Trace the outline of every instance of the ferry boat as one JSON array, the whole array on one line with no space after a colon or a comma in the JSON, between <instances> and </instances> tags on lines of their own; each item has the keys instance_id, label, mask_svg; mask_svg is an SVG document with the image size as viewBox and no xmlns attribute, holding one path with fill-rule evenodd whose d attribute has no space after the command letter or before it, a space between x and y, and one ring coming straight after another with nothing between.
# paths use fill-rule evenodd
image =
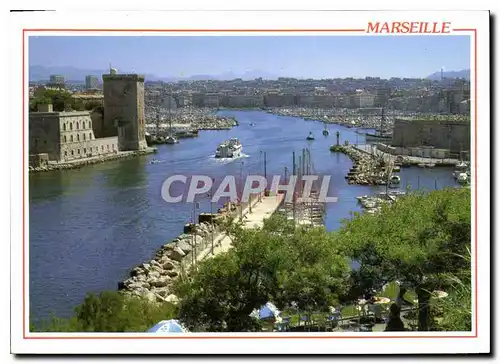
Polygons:
<instances>
[{"instance_id":1,"label":"ferry boat","mask_svg":"<svg viewBox=\"0 0 500 364\"><path fill-rule=\"evenodd\" d=\"M222 143L217 147L215 155L216 158L236 158L241 156L242 152L242 145L238 138L232 138Z\"/></svg>"}]
</instances>

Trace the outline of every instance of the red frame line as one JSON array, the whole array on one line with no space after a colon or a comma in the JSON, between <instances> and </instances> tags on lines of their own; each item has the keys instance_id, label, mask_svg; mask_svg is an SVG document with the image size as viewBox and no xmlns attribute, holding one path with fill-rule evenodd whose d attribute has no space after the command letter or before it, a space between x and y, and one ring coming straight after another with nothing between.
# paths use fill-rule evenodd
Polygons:
<instances>
[{"instance_id":1,"label":"red frame line","mask_svg":"<svg viewBox=\"0 0 500 364\"><path fill-rule=\"evenodd\" d=\"M474 336L461 335L457 336L432 336L428 335L416 336L323 336L241 336L236 335L224 336L153 336L149 337L113 336L26 336L26 288L25 259L26 253L25 218L25 182L26 176L25 159L25 123L26 119L25 80L25 37L27 32L193 32L289 32L321 32L338 33L345 32L354 33L358 32L366 33L366 29L37 29L23 29L22 34L22 79L23 83L22 90L23 109L22 113L23 121L22 136L23 158L22 162L23 170L22 180L23 184L22 209L23 220L22 224L23 230L22 234L23 240L22 256L23 260L22 264L23 310L23 339L47 340L68 339L149 339L155 340L160 339L285 339L382 339L431 338L435 339L444 338L478 338L478 311L477 262L477 186L477 28L461 28L453 29L454 32L473 32L474 40L474 122L474 149L475 153L474 162L474 194L475 198L474 209L474 224L475 228L474 241L475 263L474 269L475 273L474 281L475 285L475 329Z\"/></svg>"}]
</instances>

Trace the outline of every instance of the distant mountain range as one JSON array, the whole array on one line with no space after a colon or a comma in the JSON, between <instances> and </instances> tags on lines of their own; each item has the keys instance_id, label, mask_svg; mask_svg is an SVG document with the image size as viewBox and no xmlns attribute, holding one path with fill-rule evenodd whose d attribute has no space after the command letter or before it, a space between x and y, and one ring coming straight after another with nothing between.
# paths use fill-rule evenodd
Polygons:
<instances>
[{"instance_id":1,"label":"distant mountain range","mask_svg":"<svg viewBox=\"0 0 500 364\"><path fill-rule=\"evenodd\" d=\"M470 80L470 69L463 69L465 70L455 71L444 71L441 76L441 71L436 72L428 76L427 75L427 79L434 80L440 80L442 75L443 78L449 78L453 79L458 78L463 79Z\"/></svg>"},{"instance_id":2,"label":"distant mountain range","mask_svg":"<svg viewBox=\"0 0 500 364\"><path fill-rule=\"evenodd\" d=\"M108 74L110 69L81 69L73 67L59 67L29 66L29 81L36 82L48 81L51 75L63 75L67 81L74 83L81 82L83 83L87 75L94 75L101 78L102 74ZM269 80L276 80L279 76L260 70L251 70L241 74L237 74L232 72L228 72L217 75L204 75L202 74L185 77L178 77L168 76L164 77L151 74L144 74L147 81L157 81L172 82L184 80L187 81L212 80L232 80L238 78L245 80L252 80L257 78L261 78ZM458 71L447 71L442 73L444 78L464 78L470 81L470 69ZM427 79L434 80L441 80L441 72L439 71L427 76ZM140 73L142 72L118 70L125 73Z\"/></svg>"},{"instance_id":3,"label":"distant mountain range","mask_svg":"<svg viewBox=\"0 0 500 364\"><path fill-rule=\"evenodd\" d=\"M101 78L102 74L106 74L109 73L109 69L81 69L73 67L57 67L29 66L29 80L32 82L48 81L51 75L63 75L66 80L74 80L84 82L86 75L94 75ZM245 80L251 80L262 77L264 79L277 79L277 76L267 72L259 70L246 71L244 74L236 74L232 72L229 72L217 75L194 75L186 77L175 77L171 76L163 77L151 74L145 74L146 81L158 81L171 82L183 80L193 81L204 80L230 80L238 78L241 78ZM137 73L142 74L141 72L133 71L128 71L118 70L119 72L130 73Z\"/></svg>"}]
</instances>

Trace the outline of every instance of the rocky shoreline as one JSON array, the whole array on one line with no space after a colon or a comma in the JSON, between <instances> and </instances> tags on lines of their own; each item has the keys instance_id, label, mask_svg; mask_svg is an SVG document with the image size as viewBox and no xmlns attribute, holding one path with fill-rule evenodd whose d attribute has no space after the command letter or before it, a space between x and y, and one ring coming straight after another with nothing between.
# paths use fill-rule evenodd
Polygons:
<instances>
[{"instance_id":1,"label":"rocky shoreline","mask_svg":"<svg viewBox=\"0 0 500 364\"><path fill-rule=\"evenodd\" d=\"M219 232L215 224L201 223L196 226L191 234L183 234L171 241L166 243L159 248L151 260L135 267L130 272L130 278L118 284L118 289L125 294L142 297L154 302L170 302L174 304L177 302L177 298L173 293L173 284L179 276L186 274L193 263L194 256L198 255L206 249L212 241L212 233L215 239Z\"/></svg>"},{"instance_id":2,"label":"rocky shoreline","mask_svg":"<svg viewBox=\"0 0 500 364\"><path fill-rule=\"evenodd\" d=\"M123 281L118 283L118 290L124 294L146 298L152 302L169 302L175 304L178 300L174 293L173 285L179 276L188 276L190 268L210 254L210 246L218 246L222 232L220 225L227 218L232 219L239 215L237 205L231 204L230 206L226 205L215 214L200 214L200 223L195 225L189 224L185 226L184 233L171 241L164 244L157 250L152 259L133 268L130 272L130 277Z\"/></svg>"},{"instance_id":3,"label":"rocky shoreline","mask_svg":"<svg viewBox=\"0 0 500 364\"><path fill-rule=\"evenodd\" d=\"M29 173L36 173L54 171L63 170L78 169L86 166L110 161L126 159L149 154L157 152L155 148L149 148L143 151L127 152L104 156L67 163L48 164L47 166L43 166L37 167L29 166Z\"/></svg>"}]
</instances>

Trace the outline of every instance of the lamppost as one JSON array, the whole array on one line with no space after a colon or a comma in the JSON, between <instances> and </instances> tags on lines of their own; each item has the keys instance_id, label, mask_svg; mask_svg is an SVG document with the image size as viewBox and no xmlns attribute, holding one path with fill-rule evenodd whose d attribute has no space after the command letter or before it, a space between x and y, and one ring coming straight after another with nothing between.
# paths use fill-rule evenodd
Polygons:
<instances>
[{"instance_id":1,"label":"lamppost","mask_svg":"<svg viewBox=\"0 0 500 364\"><path fill-rule=\"evenodd\" d=\"M243 167L244 163L242 160L240 168L240 182L243 188ZM243 210L243 202L241 197L240 199L240 220L242 220L243 216L242 212ZM241 193L242 195L243 193L243 189L242 187Z\"/></svg>"}]
</instances>

